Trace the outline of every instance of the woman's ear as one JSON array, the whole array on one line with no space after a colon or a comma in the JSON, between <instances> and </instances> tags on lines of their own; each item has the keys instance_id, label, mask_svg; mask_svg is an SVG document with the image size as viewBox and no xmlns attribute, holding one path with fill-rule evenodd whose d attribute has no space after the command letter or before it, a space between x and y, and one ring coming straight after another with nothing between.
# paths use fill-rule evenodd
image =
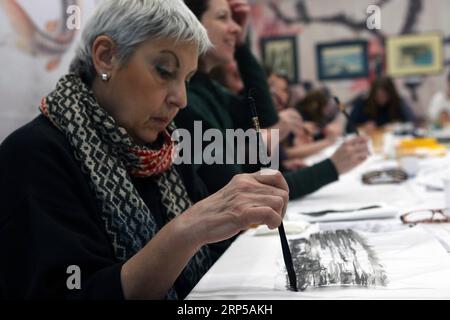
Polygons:
<instances>
[{"instance_id":1,"label":"woman's ear","mask_svg":"<svg viewBox=\"0 0 450 320\"><path fill-rule=\"evenodd\" d=\"M92 57L94 66L98 75L107 74L110 78L115 68L116 58L115 60L116 49L116 45L113 39L105 35L101 35L94 40L92 47Z\"/></svg>"}]
</instances>

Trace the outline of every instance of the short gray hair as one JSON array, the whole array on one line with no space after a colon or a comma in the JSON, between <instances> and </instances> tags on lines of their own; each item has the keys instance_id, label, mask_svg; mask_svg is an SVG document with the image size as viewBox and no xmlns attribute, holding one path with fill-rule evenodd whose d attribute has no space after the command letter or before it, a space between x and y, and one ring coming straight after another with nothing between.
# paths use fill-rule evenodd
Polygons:
<instances>
[{"instance_id":1,"label":"short gray hair","mask_svg":"<svg viewBox=\"0 0 450 320\"><path fill-rule=\"evenodd\" d=\"M85 26L80 44L70 66L70 71L82 77L85 82L90 86L96 75L92 59L92 46L95 39L101 35L107 35L115 41L117 46L117 57L121 64L125 64L135 51L136 47L147 40L156 39L172 39L183 42L192 42L197 45L199 54L203 54L212 46L206 30L182 0L103 0Z\"/></svg>"}]
</instances>

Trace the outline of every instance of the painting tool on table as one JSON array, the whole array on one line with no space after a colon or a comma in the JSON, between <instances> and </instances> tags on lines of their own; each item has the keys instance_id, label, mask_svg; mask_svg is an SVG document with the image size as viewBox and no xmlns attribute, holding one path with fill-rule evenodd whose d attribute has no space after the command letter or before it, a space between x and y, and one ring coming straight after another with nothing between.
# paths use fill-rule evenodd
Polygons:
<instances>
[{"instance_id":1,"label":"painting tool on table","mask_svg":"<svg viewBox=\"0 0 450 320\"><path fill-rule=\"evenodd\" d=\"M333 213L348 213L365 210L376 209L382 207L379 205L373 205L371 206L367 206L358 208L344 209L338 210L332 209L316 211L308 212L300 212L300 214L314 216L322 216L326 214Z\"/></svg>"},{"instance_id":2,"label":"painting tool on table","mask_svg":"<svg viewBox=\"0 0 450 320\"><path fill-rule=\"evenodd\" d=\"M284 261L288 275L290 286L293 291L298 291L297 284L297 279L290 250L285 231L284 226L282 221L278 229L280 238ZM261 167L265 167L260 160L260 147L263 146L263 142L260 128L259 119L257 112L256 106L256 102L253 96L254 89L250 89L248 97L249 104L251 109L252 118L252 122L253 126L256 131L257 139L257 155L258 163Z\"/></svg>"},{"instance_id":3,"label":"painting tool on table","mask_svg":"<svg viewBox=\"0 0 450 320\"><path fill-rule=\"evenodd\" d=\"M342 113L343 113L347 120L350 126L355 133L356 135L360 136L356 125L352 119L350 117L348 113L345 109L345 105L343 104L341 104L340 100L335 96L334 95L334 100L338 107L341 112Z\"/></svg>"}]
</instances>

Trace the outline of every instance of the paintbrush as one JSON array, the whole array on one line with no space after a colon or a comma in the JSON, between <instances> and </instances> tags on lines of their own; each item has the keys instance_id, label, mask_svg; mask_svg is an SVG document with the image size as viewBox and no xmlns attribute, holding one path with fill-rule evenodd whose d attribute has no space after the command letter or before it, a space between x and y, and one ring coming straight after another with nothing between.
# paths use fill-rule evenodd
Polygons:
<instances>
[{"instance_id":1,"label":"paintbrush","mask_svg":"<svg viewBox=\"0 0 450 320\"><path fill-rule=\"evenodd\" d=\"M334 100L338 107L341 112L343 113L347 120L351 128L355 133L357 136L361 136L360 135L356 126L356 125L350 117L348 113L345 109L345 105L340 103L340 100L335 96L334 95Z\"/></svg>"},{"instance_id":2,"label":"paintbrush","mask_svg":"<svg viewBox=\"0 0 450 320\"><path fill-rule=\"evenodd\" d=\"M290 250L285 231L284 226L282 221L278 228L281 244L283 256L284 261L288 275L290 286L293 291L298 291L297 284L297 279ZM263 142L260 127L259 118L257 112L256 106L256 102L253 96L254 89L250 89L249 92L248 99L251 110L252 118L252 123L257 135L257 155L258 163L262 168L265 165L260 161L259 152L259 148L263 146Z\"/></svg>"}]
</instances>

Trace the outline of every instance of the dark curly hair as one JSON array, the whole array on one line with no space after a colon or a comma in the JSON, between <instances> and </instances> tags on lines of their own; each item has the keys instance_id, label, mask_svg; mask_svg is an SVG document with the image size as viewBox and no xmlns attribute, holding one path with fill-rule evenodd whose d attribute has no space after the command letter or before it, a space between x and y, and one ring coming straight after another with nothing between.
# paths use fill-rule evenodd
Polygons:
<instances>
[{"instance_id":1,"label":"dark curly hair","mask_svg":"<svg viewBox=\"0 0 450 320\"><path fill-rule=\"evenodd\" d=\"M324 110L331 98L329 93L326 89L322 88L313 90L308 93L299 101L296 103L295 107L301 114L305 121L311 121L315 123L320 127L323 127L327 125L327 120L324 114Z\"/></svg>"}]
</instances>

